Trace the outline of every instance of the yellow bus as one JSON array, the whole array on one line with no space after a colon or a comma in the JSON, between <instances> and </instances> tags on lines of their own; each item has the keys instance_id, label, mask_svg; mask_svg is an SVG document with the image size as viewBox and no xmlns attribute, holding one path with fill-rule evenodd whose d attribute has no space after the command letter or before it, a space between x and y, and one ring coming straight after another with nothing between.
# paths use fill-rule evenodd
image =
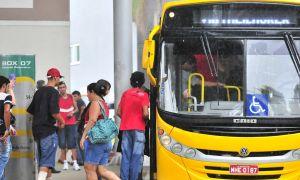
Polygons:
<instances>
[{"instance_id":1,"label":"yellow bus","mask_svg":"<svg viewBox=\"0 0 300 180\"><path fill-rule=\"evenodd\" d=\"M151 83L151 178L160 180L211 179L300 179L300 17L300 0L184 0L183 1L169 2L164 5L160 24L153 29L144 44L143 59L143 67L146 71Z\"/></svg>"}]
</instances>

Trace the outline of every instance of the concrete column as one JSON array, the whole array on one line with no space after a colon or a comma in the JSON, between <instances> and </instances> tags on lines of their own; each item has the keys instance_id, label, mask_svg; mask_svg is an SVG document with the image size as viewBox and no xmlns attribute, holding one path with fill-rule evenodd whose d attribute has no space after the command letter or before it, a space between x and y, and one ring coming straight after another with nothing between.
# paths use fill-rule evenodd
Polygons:
<instances>
[{"instance_id":1,"label":"concrete column","mask_svg":"<svg viewBox=\"0 0 300 180\"><path fill-rule=\"evenodd\" d=\"M130 78L132 71L132 0L114 0L114 70L114 74L115 108L115 112L117 112L118 105L122 94L126 89L130 87ZM114 145L114 151L116 148Z\"/></svg>"}]
</instances>

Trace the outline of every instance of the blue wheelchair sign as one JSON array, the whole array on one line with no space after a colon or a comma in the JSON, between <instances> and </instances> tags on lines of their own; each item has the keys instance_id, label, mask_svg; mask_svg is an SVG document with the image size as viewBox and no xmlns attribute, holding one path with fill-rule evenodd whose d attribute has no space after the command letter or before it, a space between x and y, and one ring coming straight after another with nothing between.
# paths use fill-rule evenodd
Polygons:
<instances>
[{"instance_id":1,"label":"blue wheelchair sign","mask_svg":"<svg viewBox=\"0 0 300 180\"><path fill-rule=\"evenodd\" d=\"M269 100L267 95L257 94L247 94L246 99L246 116L268 116L269 112L268 106Z\"/></svg>"}]
</instances>

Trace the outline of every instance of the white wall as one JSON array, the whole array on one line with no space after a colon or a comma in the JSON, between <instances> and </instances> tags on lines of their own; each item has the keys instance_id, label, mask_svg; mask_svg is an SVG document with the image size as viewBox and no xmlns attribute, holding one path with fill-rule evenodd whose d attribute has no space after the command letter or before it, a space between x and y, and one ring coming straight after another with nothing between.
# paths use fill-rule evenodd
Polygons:
<instances>
[{"instance_id":1,"label":"white wall","mask_svg":"<svg viewBox=\"0 0 300 180\"><path fill-rule=\"evenodd\" d=\"M86 93L86 86L90 83L94 82L102 78L107 80L112 84L112 88L108 97L108 102L113 102L114 96L114 90L113 86L114 82L114 62L113 39L113 0L91 0L87 1L79 0L72 0L70 3L70 22L71 38L70 40L71 44L80 44L80 64L71 66L71 90L79 90L83 93Z\"/></svg>"},{"instance_id":2,"label":"white wall","mask_svg":"<svg viewBox=\"0 0 300 180\"><path fill-rule=\"evenodd\" d=\"M47 70L51 67L56 67L60 69L61 73L65 76L65 80L68 85L70 82L70 59L70 52L69 46L70 38L70 31L69 22L41 21L0 21L0 54L31 54L36 55L36 80L42 79L46 80L46 76Z\"/></svg>"}]
</instances>

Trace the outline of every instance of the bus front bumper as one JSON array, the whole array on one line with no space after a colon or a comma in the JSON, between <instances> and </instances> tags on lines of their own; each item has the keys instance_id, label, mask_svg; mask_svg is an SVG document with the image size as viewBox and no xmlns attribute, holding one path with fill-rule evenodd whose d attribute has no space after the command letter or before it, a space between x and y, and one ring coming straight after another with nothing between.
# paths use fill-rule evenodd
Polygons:
<instances>
[{"instance_id":1,"label":"bus front bumper","mask_svg":"<svg viewBox=\"0 0 300 180\"><path fill-rule=\"evenodd\" d=\"M255 164L261 170L256 174L231 174L229 170L231 164L227 163L205 162L184 158L172 153L164 148L160 146L157 158L157 180L169 180L178 179L185 180L192 179L190 180L228 179L253 179L251 180L260 179L268 179L291 180L300 180L300 161L288 162L275 163L263 164Z\"/></svg>"}]
</instances>

